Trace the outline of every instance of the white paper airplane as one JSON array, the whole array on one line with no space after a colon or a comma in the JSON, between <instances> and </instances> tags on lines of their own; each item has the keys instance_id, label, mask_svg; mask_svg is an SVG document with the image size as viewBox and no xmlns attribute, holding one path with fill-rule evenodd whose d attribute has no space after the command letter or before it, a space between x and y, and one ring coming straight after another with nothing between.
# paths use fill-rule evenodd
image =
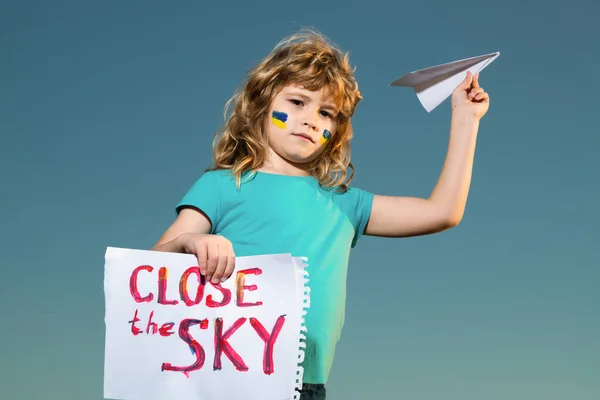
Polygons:
<instances>
[{"instance_id":1,"label":"white paper airplane","mask_svg":"<svg viewBox=\"0 0 600 400\"><path fill-rule=\"evenodd\" d=\"M407 74L390 84L392 86L413 87L421 103L429 113L450 96L456 87L465 79L468 70L474 75L480 72L497 58L501 54L498 52L489 54L460 60L415 71Z\"/></svg>"}]
</instances>

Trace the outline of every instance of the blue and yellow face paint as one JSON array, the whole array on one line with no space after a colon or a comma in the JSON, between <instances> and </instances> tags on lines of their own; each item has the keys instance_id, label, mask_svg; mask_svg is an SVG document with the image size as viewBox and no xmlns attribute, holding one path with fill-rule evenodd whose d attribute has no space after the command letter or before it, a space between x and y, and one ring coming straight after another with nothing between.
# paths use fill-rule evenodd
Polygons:
<instances>
[{"instance_id":1,"label":"blue and yellow face paint","mask_svg":"<svg viewBox=\"0 0 600 400\"><path fill-rule=\"evenodd\" d=\"M324 144L328 142L330 140L331 136L331 132L326 129L325 129L321 138L320 139L320 144Z\"/></svg>"},{"instance_id":2,"label":"blue and yellow face paint","mask_svg":"<svg viewBox=\"0 0 600 400\"><path fill-rule=\"evenodd\" d=\"M283 112L273 111L272 116L272 122L278 127L282 129L286 129L286 123L288 116L287 114Z\"/></svg>"}]
</instances>

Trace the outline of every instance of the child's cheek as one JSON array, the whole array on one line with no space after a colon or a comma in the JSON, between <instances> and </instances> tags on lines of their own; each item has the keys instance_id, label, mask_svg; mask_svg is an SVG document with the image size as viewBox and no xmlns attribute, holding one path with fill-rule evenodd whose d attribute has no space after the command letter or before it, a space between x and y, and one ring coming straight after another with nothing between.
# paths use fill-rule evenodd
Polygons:
<instances>
[{"instance_id":1,"label":"child's cheek","mask_svg":"<svg viewBox=\"0 0 600 400\"><path fill-rule=\"evenodd\" d=\"M283 112L273 111L272 116L272 120L273 124L282 129L286 129L286 122L288 118L287 114Z\"/></svg>"},{"instance_id":2,"label":"child's cheek","mask_svg":"<svg viewBox=\"0 0 600 400\"><path fill-rule=\"evenodd\" d=\"M320 144L326 144L331 138L331 132L326 129L325 129L320 139Z\"/></svg>"}]
</instances>

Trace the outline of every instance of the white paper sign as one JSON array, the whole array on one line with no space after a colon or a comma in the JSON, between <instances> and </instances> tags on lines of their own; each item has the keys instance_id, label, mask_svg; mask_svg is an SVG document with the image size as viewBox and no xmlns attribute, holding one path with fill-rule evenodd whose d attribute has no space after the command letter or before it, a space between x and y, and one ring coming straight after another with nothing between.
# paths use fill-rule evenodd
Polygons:
<instances>
[{"instance_id":1,"label":"white paper sign","mask_svg":"<svg viewBox=\"0 0 600 400\"><path fill-rule=\"evenodd\" d=\"M289 254L242 257L237 258L234 274L225 283L214 285L201 279L195 255L113 248L106 251L104 284L106 309L105 320L106 327L104 397L108 399L129 400L220 400L224 399L281 400L299 398L296 390L301 388L302 368L298 366L304 358L304 315L309 304L305 259L293 257Z\"/></svg>"}]
</instances>

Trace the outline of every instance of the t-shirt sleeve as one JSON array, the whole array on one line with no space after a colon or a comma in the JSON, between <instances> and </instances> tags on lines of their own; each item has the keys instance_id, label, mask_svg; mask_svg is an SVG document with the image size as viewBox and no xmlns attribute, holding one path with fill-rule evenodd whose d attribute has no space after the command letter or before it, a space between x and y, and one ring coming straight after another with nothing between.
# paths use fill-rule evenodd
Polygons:
<instances>
[{"instance_id":1,"label":"t-shirt sleeve","mask_svg":"<svg viewBox=\"0 0 600 400\"><path fill-rule=\"evenodd\" d=\"M211 224L211 233L214 233L219 220L220 213L219 204L219 194L218 177L216 173L209 171L202 175L191 187L176 207L177 214L184 208L194 208L206 215Z\"/></svg>"},{"instance_id":2,"label":"t-shirt sleeve","mask_svg":"<svg viewBox=\"0 0 600 400\"><path fill-rule=\"evenodd\" d=\"M362 236L365 230L371 214L374 194L367 191L355 188L350 188L348 191L351 209L350 215L353 220L352 222L355 228L355 235L352 241L352 248L354 248L359 240Z\"/></svg>"}]
</instances>

